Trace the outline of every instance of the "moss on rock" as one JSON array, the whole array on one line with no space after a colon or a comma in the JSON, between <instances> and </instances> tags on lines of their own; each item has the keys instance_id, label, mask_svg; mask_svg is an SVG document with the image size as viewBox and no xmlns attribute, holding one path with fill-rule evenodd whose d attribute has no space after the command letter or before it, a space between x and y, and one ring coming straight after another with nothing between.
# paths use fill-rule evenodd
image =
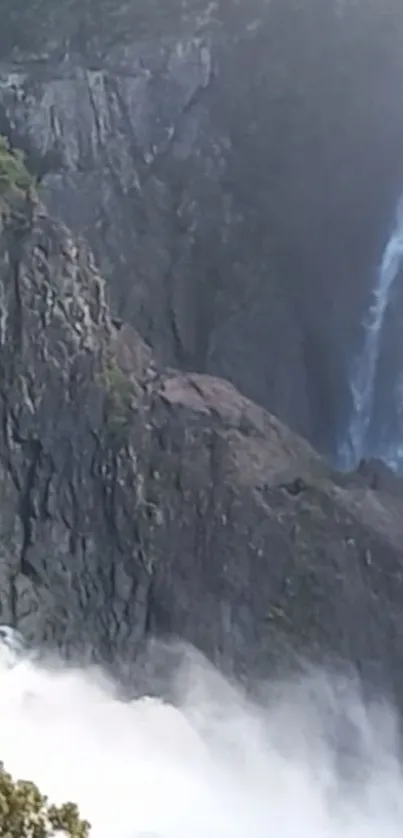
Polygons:
<instances>
[{"instance_id":1,"label":"moss on rock","mask_svg":"<svg viewBox=\"0 0 403 838\"><path fill-rule=\"evenodd\" d=\"M0 135L0 198L16 195L22 195L30 189L34 184L33 178L26 168L22 152L12 149L6 139Z\"/></svg>"},{"instance_id":2,"label":"moss on rock","mask_svg":"<svg viewBox=\"0 0 403 838\"><path fill-rule=\"evenodd\" d=\"M104 417L106 429L109 436L116 440L121 442L125 440L127 430L130 424L132 414L133 392L133 387L129 376L121 370L115 358L110 357L105 360L102 371L100 382L105 394L104 409Z\"/></svg>"}]
</instances>

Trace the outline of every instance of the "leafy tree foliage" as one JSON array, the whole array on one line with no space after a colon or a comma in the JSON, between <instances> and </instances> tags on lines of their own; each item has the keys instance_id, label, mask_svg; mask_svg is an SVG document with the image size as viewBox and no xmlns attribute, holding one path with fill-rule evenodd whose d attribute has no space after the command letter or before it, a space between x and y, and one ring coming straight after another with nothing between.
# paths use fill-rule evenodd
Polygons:
<instances>
[{"instance_id":1,"label":"leafy tree foliage","mask_svg":"<svg viewBox=\"0 0 403 838\"><path fill-rule=\"evenodd\" d=\"M58 835L69 838L88 838L90 827L86 821L81 819L76 805L72 803L66 803L59 807L50 804L47 799L32 782L19 780L15 781L10 774L6 772L0 763L0 835L4 838L51 838Z\"/></svg>"}]
</instances>

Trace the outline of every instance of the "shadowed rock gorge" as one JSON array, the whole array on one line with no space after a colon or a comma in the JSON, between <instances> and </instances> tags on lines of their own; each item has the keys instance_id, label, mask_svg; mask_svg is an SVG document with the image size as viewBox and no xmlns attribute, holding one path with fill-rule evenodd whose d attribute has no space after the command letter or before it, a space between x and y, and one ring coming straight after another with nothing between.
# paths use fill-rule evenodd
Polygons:
<instances>
[{"instance_id":1,"label":"shadowed rock gorge","mask_svg":"<svg viewBox=\"0 0 403 838\"><path fill-rule=\"evenodd\" d=\"M39 179L38 192L24 188L1 197L0 258L0 587L1 621L19 627L31 641L93 656L118 668L140 656L149 637L177 635L197 646L219 665L246 676L289 671L303 656L316 661L353 663L370 686L386 688L403 706L403 621L402 486L380 463L365 464L354 474L341 477L325 464L304 437L328 455L335 455L352 416L351 360L363 344L363 325L403 181L403 110L395 107L403 82L403 17L397 3L276 2L173 4L164 18L159 4L101 3L99 20L92 3L12 4L0 0L0 131L26 153L27 166Z\"/></svg>"},{"instance_id":2,"label":"shadowed rock gorge","mask_svg":"<svg viewBox=\"0 0 403 838\"><path fill-rule=\"evenodd\" d=\"M103 0L99 3L49 2L15 4L1 0L2 30L0 49L0 130L28 152L29 165L40 174L43 196L50 211L89 241L108 286L108 296L115 314L129 320L153 348L159 361L181 368L223 376L307 438L326 454L337 455L354 409L350 385L350 363L364 341L361 328L403 183L403 112L397 105L403 81L402 37L403 19L399 3L298 1L200 2L144 3Z\"/></svg>"}]
</instances>

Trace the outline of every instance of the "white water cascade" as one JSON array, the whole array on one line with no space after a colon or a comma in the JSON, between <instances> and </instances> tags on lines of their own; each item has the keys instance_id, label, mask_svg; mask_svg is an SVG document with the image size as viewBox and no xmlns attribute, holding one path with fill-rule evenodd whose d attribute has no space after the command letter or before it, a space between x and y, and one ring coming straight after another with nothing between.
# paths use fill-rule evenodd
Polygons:
<instances>
[{"instance_id":1,"label":"white water cascade","mask_svg":"<svg viewBox=\"0 0 403 838\"><path fill-rule=\"evenodd\" d=\"M352 414L345 443L341 447L340 456L341 464L346 468L355 467L364 456L378 455L379 452L366 451L367 437L373 409L375 385L385 317L393 288L403 262L403 198L401 198L397 209L394 227L385 248L377 275L377 281L373 292L369 310L363 324L365 333L363 345L354 363L350 383L353 405ZM383 457L391 466L395 466L403 453L403 438L401 455L397 452L398 444L394 453L388 445L388 450L382 453Z\"/></svg>"},{"instance_id":2,"label":"white water cascade","mask_svg":"<svg viewBox=\"0 0 403 838\"><path fill-rule=\"evenodd\" d=\"M315 671L305 680L275 686L262 706L256 706L197 657L187 670L186 678L179 677L176 707L156 699L118 700L113 687L99 672L46 665L34 653L27 655L8 633L0 642L0 758L13 777L31 779L56 803L72 799L92 825L91 838L267 838L379 838L401 838L403 827L403 776L397 745L398 739L395 714L384 704L365 706L358 685L338 681Z\"/></svg>"}]
</instances>

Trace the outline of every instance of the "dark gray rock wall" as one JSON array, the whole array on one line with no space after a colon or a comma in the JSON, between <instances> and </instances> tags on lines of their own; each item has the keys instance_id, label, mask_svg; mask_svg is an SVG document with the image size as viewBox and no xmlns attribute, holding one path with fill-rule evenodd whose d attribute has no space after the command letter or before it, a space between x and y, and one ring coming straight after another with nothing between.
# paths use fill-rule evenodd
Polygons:
<instances>
[{"instance_id":1,"label":"dark gray rock wall","mask_svg":"<svg viewBox=\"0 0 403 838\"><path fill-rule=\"evenodd\" d=\"M1 203L0 244L0 590L1 620L20 628L31 642L58 647L65 655L86 654L122 669L140 656L149 637L174 635L193 643L219 665L247 676L289 671L303 655L317 661L344 661L357 666L367 682L389 689L403 702L402 620L403 572L401 498L387 488L371 489L364 471L355 481L337 481L308 444L222 379L160 368L143 340L129 325L113 326L104 295L104 285L88 249L31 201L14 206Z\"/></svg>"},{"instance_id":2,"label":"dark gray rock wall","mask_svg":"<svg viewBox=\"0 0 403 838\"><path fill-rule=\"evenodd\" d=\"M0 127L29 152L29 161L41 174L43 195L49 209L89 239L108 284L108 296L116 313L128 318L152 346L160 362L228 377L247 395L267 407L326 452L345 429L349 408L347 365L360 337L360 323L403 179L403 110L397 106L403 81L402 39L403 14L397 1L323 4L320 0L213 4L175 3L165 15L160 4L129 4L104 1L92 17L92 4L52 5L52 14L32 17L29 46L22 36L28 22L20 10L18 31L1 47L0 82ZM5 28L13 23L10 0L3 0Z\"/></svg>"}]
</instances>

